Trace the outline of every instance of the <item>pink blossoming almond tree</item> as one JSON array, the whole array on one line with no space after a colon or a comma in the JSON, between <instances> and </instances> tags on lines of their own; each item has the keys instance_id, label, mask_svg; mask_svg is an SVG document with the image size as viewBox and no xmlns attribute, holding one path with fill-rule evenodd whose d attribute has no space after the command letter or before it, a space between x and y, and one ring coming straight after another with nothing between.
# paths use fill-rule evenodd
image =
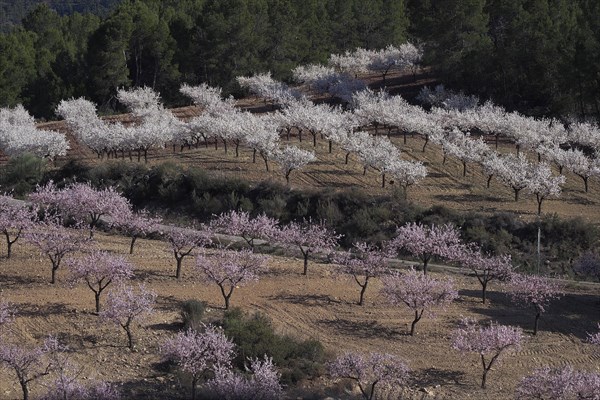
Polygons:
<instances>
[{"instance_id":1,"label":"pink blossoming almond tree","mask_svg":"<svg viewBox=\"0 0 600 400\"><path fill-rule=\"evenodd\" d=\"M580 275L587 277L594 278L600 282L600 256L599 254L589 251L579 257L574 263L573 268L574 272Z\"/></svg>"},{"instance_id":2,"label":"pink blossoming almond tree","mask_svg":"<svg viewBox=\"0 0 600 400\"><path fill-rule=\"evenodd\" d=\"M215 376L206 383L205 387L209 393L219 399L234 400L258 399L263 400L280 400L283 396L283 388L279 382L280 376L271 358L265 356L264 359L249 359L250 367L246 368L248 372L252 372L251 376L234 372L233 370L223 365L219 365L215 367Z\"/></svg>"},{"instance_id":3,"label":"pink blossoming almond tree","mask_svg":"<svg viewBox=\"0 0 600 400\"><path fill-rule=\"evenodd\" d=\"M17 378L23 394L23 400L29 400L30 396L30 383L35 381L50 373L52 365L45 360L45 354L49 352L49 348L46 344L38 346L30 347L15 344L2 341L0 341L0 366L13 371Z\"/></svg>"},{"instance_id":4,"label":"pink blossoming almond tree","mask_svg":"<svg viewBox=\"0 0 600 400\"><path fill-rule=\"evenodd\" d=\"M100 295L112 282L120 283L133 277L133 265L127 261L124 257L113 254L106 251L94 251L89 254L81 258L67 260L67 266L70 272L70 280L73 284L82 281L93 291L95 300L95 307L96 313L99 313L101 308L100 301Z\"/></svg>"},{"instance_id":5,"label":"pink blossoming almond tree","mask_svg":"<svg viewBox=\"0 0 600 400\"><path fill-rule=\"evenodd\" d=\"M571 365L567 365L559 368L544 367L536 370L530 375L523 378L517 386L515 398L518 400L536 400L540 399L549 400L569 400L573 399L582 400L588 399L593 400L600 398L600 374L592 372L578 371L573 369Z\"/></svg>"},{"instance_id":6,"label":"pink blossoming almond tree","mask_svg":"<svg viewBox=\"0 0 600 400\"><path fill-rule=\"evenodd\" d=\"M365 400L371 400L375 398L377 390L386 389L392 389L406 385L409 378L409 369L403 359L394 355L387 353L378 353L374 352L368 354L350 353L337 357L328 367L330 375L334 378L341 378L350 379L356 382Z\"/></svg>"},{"instance_id":7,"label":"pink blossoming almond tree","mask_svg":"<svg viewBox=\"0 0 600 400\"><path fill-rule=\"evenodd\" d=\"M207 372L214 371L219 366L230 367L234 352L235 345L226 337L220 328L208 325L203 332L190 329L185 332L180 332L174 337L167 340L162 346L160 351L164 359L174 362L181 371L191 375L192 393L192 400L196 400L196 388L199 381Z\"/></svg>"},{"instance_id":8,"label":"pink blossoming almond tree","mask_svg":"<svg viewBox=\"0 0 600 400\"><path fill-rule=\"evenodd\" d=\"M78 251L83 250L90 240L82 236L81 232L63 227L58 220L50 220L42 223L38 223L30 232L27 232L25 236L26 240L35 246L40 250L41 254L46 256L50 259L52 268L51 271L51 279L50 283L54 284L56 281L56 273L59 268L64 257L69 254Z\"/></svg>"},{"instance_id":9,"label":"pink blossoming almond tree","mask_svg":"<svg viewBox=\"0 0 600 400\"><path fill-rule=\"evenodd\" d=\"M268 240L276 236L278 231L277 226L279 221L264 214L259 215L253 218L249 213L242 211L233 211L221 214L210 222L210 227L217 232L229 235L242 237L253 250L254 248L256 239Z\"/></svg>"},{"instance_id":10,"label":"pink blossoming almond tree","mask_svg":"<svg viewBox=\"0 0 600 400\"><path fill-rule=\"evenodd\" d=\"M376 247L365 243L355 243L352 250L336 256L336 263L339 264L339 272L352 276L361 289L358 304L362 306L364 302L364 296L371 278L379 277L389 272L387 261L387 253Z\"/></svg>"},{"instance_id":11,"label":"pink blossoming almond tree","mask_svg":"<svg viewBox=\"0 0 600 400\"><path fill-rule=\"evenodd\" d=\"M210 245L212 242L211 238L212 234L210 229L203 229L199 231L185 230L178 228L173 228L164 233L170 245L176 260L176 270L175 277L180 280L182 268L182 262L185 257L190 256L193 250L199 247L204 247Z\"/></svg>"},{"instance_id":12,"label":"pink blossoming almond tree","mask_svg":"<svg viewBox=\"0 0 600 400\"><path fill-rule=\"evenodd\" d=\"M452 347L457 350L463 353L475 353L479 354L483 371L481 385L482 389L486 387L487 375L493 366L499 362L506 354L520 350L523 339L523 334L521 329L510 326L499 325L492 323L488 326L483 327L477 326L474 320L464 319L461 324L452 334Z\"/></svg>"},{"instance_id":13,"label":"pink blossoming almond tree","mask_svg":"<svg viewBox=\"0 0 600 400\"><path fill-rule=\"evenodd\" d=\"M462 254L460 264L468 269L475 275L482 287L482 302L486 304L487 288L489 283L494 280L501 281L508 280L512 275L513 271L513 267L510 255L491 256L482 254L479 249L466 247Z\"/></svg>"},{"instance_id":14,"label":"pink blossoming almond tree","mask_svg":"<svg viewBox=\"0 0 600 400\"><path fill-rule=\"evenodd\" d=\"M44 344L44 350L51 366L52 379L49 384L45 384L47 391L39 400L120 400L120 394L113 385L101 381L89 380L84 384L82 375L83 369L71 360L72 351L66 346L59 343L57 339L53 337L49 337Z\"/></svg>"},{"instance_id":15,"label":"pink blossoming almond tree","mask_svg":"<svg viewBox=\"0 0 600 400\"><path fill-rule=\"evenodd\" d=\"M10 196L4 195L0 195L0 231L5 235L7 246L7 258L10 258L12 253L12 246L21 236L25 231L33 226L36 219L36 213L26 204L14 199Z\"/></svg>"},{"instance_id":16,"label":"pink blossoming almond tree","mask_svg":"<svg viewBox=\"0 0 600 400\"><path fill-rule=\"evenodd\" d=\"M133 351L134 345L134 340L132 330L134 321L146 316L152 313L156 297L155 293L147 289L143 285L139 285L137 291L131 286L121 286L108 292L104 308L99 314L102 319L108 322L118 325L124 329L127 335L128 341L128 348Z\"/></svg>"},{"instance_id":17,"label":"pink blossoming almond tree","mask_svg":"<svg viewBox=\"0 0 600 400\"><path fill-rule=\"evenodd\" d=\"M414 318L411 324L410 336L414 335L416 325L422 318L425 313L432 315L433 308L444 308L458 297L458 293L454 287L454 283L451 279L445 280L436 279L427 275L421 274L411 268L410 270L402 274L390 274L382 277L383 287L382 292L389 302L395 305L403 305L414 311Z\"/></svg>"},{"instance_id":18,"label":"pink blossoming almond tree","mask_svg":"<svg viewBox=\"0 0 600 400\"><path fill-rule=\"evenodd\" d=\"M310 220L300 223L296 222L292 222L281 228L277 234L276 240L280 243L287 247L297 247L300 251L303 257L303 275L307 275L309 254L316 252L328 254L338 245L338 241L342 235L337 235L334 231L327 228L324 222L318 223L314 223Z\"/></svg>"},{"instance_id":19,"label":"pink blossoming almond tree","mask_svg":"<svg viewBox=\"0 0 600 400\"><path fill-rule=\"evenodd\" d=\"M146 236L154 232L159 232L159 224L161 223L162 219L158 217L153 217L145 210L138 212L132 212L127 214L123 217L114 222L122 233L131 238L129 254L133 254L135 242L138 238Z\"/></svg>"},{"instance_id":20,"label":"pink blossoming almond tree","mask_svg":"<svg viewBox=\"0 0 600 400\"><path fill-rule=\"evenodd\" d=\"M507 284L507 288L512 300L516 303L526 307L531 307L536 311L533 330L533 335L537 335L539 318L546 311L552 300L559 298L563 295L563 289L561 285L551 279L541 276L513 274L510 280Z\"/></svg>"},{"instance_id":21,"label":"pink blossoming almond tree","mask_svg":"<svg viewBox=\"0 0 600 400\"><path fill-rule=\"evenodd\" d=\"M456 227L448 224L427 226L415 223L409 223L397 229L396 236L388 243L389 251L396 251L403 250L418 258L422 261L424 274L427 274L428 263L433 257L437 257L449 260L456 260L460 259L461 252L464 248L459 231Z\"/></svg>"},{"instance_id":22,"label":"pink blossoming almond tree","mask_svg":"<svg viewBox=\"0 0 600 400\"><path fill-rule=\"evenodd\" d=\"M209 255L205 253L198 256L196 260L196 269L202 280L208 283L216 283L219 287L224 300L226 310L229 309L230 300L235 288L242 286L250 282L257 281L260 274L266 270L267 257L260 255L254 254L251 249L243 249L239 251L232 251L219 248L215 254Z\"/></svg>"},{"instance_id":23,"label":"pink blossoming almond tree","mask_svg":"<svg viewBox=\"0 0 600 400\"><path fill-rule=\"evenodd\" d=\"M108 217L114 220L130 213L130 205L127 199L122 196L112 187L104 189L95 189L88 183L75 183L63 189L56 188L52 182L45 186L36 188L36 191L29 196L30 200L36 204L52 209L60 213L64 217L70 217L82 224L88 223L90 231L90 238L92 237L95 229L102 217Z\"/></svg>"}]
</instances>

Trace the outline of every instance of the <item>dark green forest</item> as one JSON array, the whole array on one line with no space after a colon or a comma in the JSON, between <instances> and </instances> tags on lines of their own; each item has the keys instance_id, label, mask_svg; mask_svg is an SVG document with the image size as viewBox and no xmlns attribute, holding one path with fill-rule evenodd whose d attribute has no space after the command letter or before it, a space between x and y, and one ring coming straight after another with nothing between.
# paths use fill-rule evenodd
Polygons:
<instances>
[{"instance_id":1,"label":"dark green forest","mask_svg":"<svg viewBox=\"0 0 600 400\"><path fill-rule=\"evenodd\" d=\"M54 118L54 109L61 99L84 96L96 102L102 112L112 112L116 106L114 95L118 87L150 86L159 91L168 106L184 104L177 91L182 82L193 84L204 82L223 87L226 93L240 93L233 77L271 70L276 79L289 80L292 68L300 64L325 62L330 54L360 47L374 49L410 40L423 46L426 54L425 64L432 67L433 74L449 87L492 100L510 110L517 110L530 115L598 117L600 113L600 4L597 0L372 0L367 2L360 0L128 0L120 2L106 1L52 2L38 4L27 13L20 24L0 35L0 107L21 103L38 118ZM33 1L16 2L24 8Z\"/></svg>"}]
</instances>

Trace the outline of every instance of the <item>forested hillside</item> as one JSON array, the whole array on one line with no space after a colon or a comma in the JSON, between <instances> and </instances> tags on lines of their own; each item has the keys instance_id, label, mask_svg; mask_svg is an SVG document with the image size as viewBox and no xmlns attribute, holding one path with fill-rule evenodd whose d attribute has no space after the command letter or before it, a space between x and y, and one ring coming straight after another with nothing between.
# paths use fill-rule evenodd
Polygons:
<instances>
[{"instance_id":1,"label":"forested hillside","mask_svg":"<svg viewBox=\"0 0 600 400\"><path fill-rule=\"evenodd\" d=\"M289 80L291 68L301 64L326 62L328 55L360 47L376 49L410 40L424 47L426 63L446 86L469 93L530 115L597 117L600 113L600 5L596 0L375 0L367 2L356 0L233 0L229 1L209 0L127 0L118 5L108 16L101 17L91 14L60 14L79 7L73 2L63 2L59 13L44 4L33 9L23 20L22 26L0 36L0 107L21 103L37 117L54 118L54 108L62 98L85 96L96 102L105 113L115 106L114 96L118 87L150 86L160 92L167 105L182 104L177 89L183 81L192 84L203 82L224 87L226 93L241 93L234 76L271 71L275 79ZM88 2L86 10L108 6L108 1Z\"/></svg>"},{"instance_id":2,"label":"forested hillside","mask_svg":"<svg viewBox=\"0 0 600 400\"><path fill-rule=\"evenodd\" d=\"M0 1L0 31L7 32L19 25L23 17L39 3L44 3L48 4L50 8L62 15L69 15L76 12L81 13L91 13L97 15L105 15L117 4L123 0L13 0L9 1Z\"/></svg>"}]
</instances>

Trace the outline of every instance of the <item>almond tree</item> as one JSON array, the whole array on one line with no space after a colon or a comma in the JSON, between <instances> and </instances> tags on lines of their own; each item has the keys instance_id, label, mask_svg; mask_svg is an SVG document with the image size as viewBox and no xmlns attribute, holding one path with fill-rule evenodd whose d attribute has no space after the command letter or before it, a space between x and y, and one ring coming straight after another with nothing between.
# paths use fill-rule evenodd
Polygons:
<instances>
[{"instance_id":1,"label":"almond tree","mask_svg":"<svg viewBox=\"0 0 600 400\"><path fill-rule=\"evenodd\" d=\"M99 314L102 319L120 326L125 330L128 340L128 348L133 351L134 343L132 332L132 325L135 320L146 316L152 313L156 297L155 293L146 289L144 285L139 285L136 292L132 286L122 286L108 292L104 308Z\"/></svg>"},{"instance_id":2,"label":"almond tree","mask_svg":"<svg viewBox=\"0 0 600 400\"><path fill-rule=\"evenodd\" d=\"M105 189L95 189L88 183L75 183L70 185L63 189L57 189L51 181L48 185L37 188L35 193L32 193L29 197L32 202L58 212L64 217L70 217L75 219L79 223L89 223L90 237L92 239L95 228L102 217L106 216L116 220L121 217L130 213L130 205L129 201L116 191L114 187L109 187Z\"/></svg>"},{"instance_id":3,"label":"almond tree","mask_svg":"<svg viewBox=\"0 0 600 400\"><path fill-rule=\"evenodd\" d=\"M176 272L175 277L179 280L181 276L182 262L185 257L190 255L195 248L208 246L212 243L210 230L203 230L199 231L185 230L173 227L165 233L167 239L170 245L176 260Z\"/></svg>"},{"instance_id":4,"label":"almond tree","mask_svg":"<svg viewBox=\"0 0 600 400\"><path fill-rule=\"evenodd\" d=\"M303 275L307 275L308 263L309 255L314 252L329 253L338 245L338 241L342 235L337 235L334 231L327 228L324 222L318 223L314 223L310 220L301 223L295 222L291 222L287 225L281 228L277 234L276 240L283 245L287 247L298 247L303 257Z\"/></svg>"},{"instance_id":5,"label":"almond tree","mask_svg":"<svg viewBox=\"0 0 600 400\"><path fill-rule=\"evenodd\" d=\"M505 184L513 189L515 196L514 198L517 202L519 198L519 193L522 189L526 188L530 181L530 173L532 166L526 159L524 155L520 155L516 156L512 154L503 157L503 164L499 165L499 167L504 166L504 168L499 170L497 176Z\"/></svg>"},{"instance_id":6,"label":"almond tree","mask_svg":"<svg viewBox=\"0 0 600 400\"><path fill-rule=\"evenodd\" d=\"M396 252L400 250L406 251L422 260L424 274L427 274L427 270L428 264L432 257L438 257L450 260L456 260L460 255L460 253L463 248L459 230L453 226L448 224L444 225L437 225L425 226L419 223L409 223L397 229L396 236L389 243L389 251Z\"/></svg>"},{"instance_id":7,"label":"almond tree","mask_svg":"<svg viewBox=\"0 0 600 400\"><path fill-rule=\"evenodd\" d=\"M520 350L523 339L522 329L509 326L498 325L492 322L489 326L479 328L473 320L466 319L462 321L462 325L452 333L452 347L457 350L463 353L478 353L480 357L483 370L481 385L482 389L486 387L487 374L494 365L502 359L506 354Z\"/></svg>"},{"instance_id":8,"label":"almond tree","mask_svg":"<svg viewBox=\"0 0 600 400\"><path fill-rule=\"evenodd\" d=\"M81 376L82 368L76 365L70 358L71 351L67 346L61 345L55 338L51 337L45 341L44 349L48 356L49 361L55 376L53 380L47 385L48 391L39 399L44 400L116 400L120 399L120 395L114 386L103 382L94 381L83 384Z\"/></svg>"},{"instance_id":9,"label":"almond tree","mask_svg":"<svg viewBox=\"0 0 600 400\"><path fill-rule=\"evenodd\" d=\"M137 238L146 236L151 233L159 231L159 225L162 220L160 217L152 217L147 210L142 210L142 211L135 213L134 212L128 213L114 222L123 233L131 238L129 254L133 254L135 241L136 242Z\"/></svg>"},{"instance_id":10,"label":"almond tree","mask_svg":"<svg viewBox=\"0 0 600 400\"><path fill-rule=\"evenodd\" d=\"M50 283L54 284L56 280L56 272L59 268L64 257L69 254L81 250L89 243L89 239L82 236L80 231L64 228L58 220L49 220L49 221L38 223L31 231L26 233L25 239L39 249L41 253L49 258L51 262L51 279Z\"/></svg>"},{"instance_id":11,"label":"almond tree","mask_svg":"<svg viewBox=\"0 0 600 400\"><path fill-rule=\"evenodd\" d=\"M387 258L387 254L378 248L361 242L353 244L353 249L341 254L336 255L336 263L339 264L339 272L347 274L352 276L361 289L358 305L363 305L364 297L368 284L371 278L379 277L388 272Z\"/></svg>"},{"instance_id":12,"label":"almond tree","mask_svg":"<svg viewBox=\"0 0 600 400\"><path fill-rule=\"evenodd\" d=\"M471 248L465 248L461 256L459 261L461 265L467 268L474 273L482 287L482 303L486 303L487 286L492 280L504 281L510 278L513 273L513 267L510 255L504 255L492 256L482 254L479 249Z\"/></svg>"},{"instance_id":13,"label":"almond tree","mask_svg":"<svg viewBox=\"0 0 600 400\"><path fill-rule=\"evenodd\" d=\"M175 363L180 370L191 375L192 379L192 399L196 400L196 387L199 381L207 372L216 370L218 366L230 367L232 359L234 355L234 345L224 334L221 328L208 325L202 333L191 329L185 332L180 332L174 337L166 341L161 347L160 351L164 359Z\"/></svg>"},{"instance_id":14,"label":"almond tree","mask_svg":"<svg viewBox=\"0 0 600 400\"><path fill-rule=\"evenodd\" d=\"M29 153L42 157L53 159L58 156L62 156L66 155L69 148L69 143L64 133L54 131L42 130L37 129L34 118L24 109L22 105L18 105L13 108L0 108L0 150L5 154L9 156L14 156Z\"/></svg>"},{"instance_id":15,"label":"almond tree","mask_svg":"<svg viewBox=\"0 0 600 400\"><path fill-rule=\"evenodd\" d=\"M10 258L11 254L12 246L21 236L23 232L32 227L36 218L36 214L29 206L24 203L14 199L10 196L6 195L0 195L0 231L6 236L7 250L7 258Z\"/></svg>"},{"instance_id":16,"label":"almond tree","mask_svg":"<svg viewBox=\"0 0 600 400\"><path fill-rule=\"evenodd\" d=\"M409 369L404 360L394 355L387 353L379 353L373 352L368 354L350 353L337 357L328 367L330 375L334 378L342 378L355 380L365 400L371 400L375 398L376 389L392 389L406 385L409 378Z\"/></svg>"},{"instance_id":17,"label":"almond tree","mask_svg":"<svg viewBox=\"0 0 600 400\"><path fill-rule=\"evenodd\" d=\"M597 399L600 392L600 374L592 372L579 371L575 370L569 365L558 368L551 368L547 366L536 370L530 375L523 378L517 387L515 399L520 400L535 400L539 399L552 400L568 400L575 399L579 400L590 399Z\"/></svg>"},{"instance_id":18,"label":"almond tree","mask_svg":"<svg viewBox=\"0 0 600 400\"><path fill-rule=\"evenodd\" d=\"M561 175L557 176L553 176L550 166L545 163L539 163L534 167L532 169L530 179L525 189L530 193L536 195L537 205L538 205L537 210L538 215L541 215L542 202L548 197L559 197L561 193L561 187L565 182L565 177Z\"/></svg>"},{"instance_id":19,"label":"almond tree","mask_svg":"<svg viewBox=\"0 0 600 400\"><path fill-rule=\"evenodd\" d=\"M216 254L208 255L206 253L198 255L196 262L196 269L202 277L202 280L208 283L216 283L219 287L225 303L225 310L229 309L231 295L233 294L234 289L253 281L258 281L260 274L265 271L267 258L264 256L254 254L251 249L243 249L239 251L229 251L222 249L218 249Z\"/></svg>"},{"instance_id":20,"label":"almond tree","mask_svg":"<svg viewBox=\"0 0 600 400\"><path fill-rule=\"evenodd\" d=\"M231 400L245 400L249 399L272 400L280 400L283 395L283 389L279 382L280 376L275 366L270 358L265 355L264 360L258 359L249 359L250 367L245 369L249 372L253 372L249 378L246 374L237 373L223 365L219 365L215 367L215 376L207 382L205 386L208 392L220 399Z\"/></svg>"},{"instance_id":21,"label":"almond tree","mask_svg":"<svg viewBox=\"0 0 600 400\"><path fill-rule=\"evenodd\" d=\"M49 374L51 370L51 364L44 361L44 356L48 351L45 346L27 347L6 342L0 341L0 365L6 368L14 371L21 387L23 395L23 400L29 400L29 384Z\"/></svg>"},{"instance_id":22,"label":"almond tree","mask_svg":"<svg viewBox=\"0 0 600 400\"><path fill-rule=\"evenodd\" d=\"M563 295L563 290L561 285L548 278L541 276L514 274L506 286L512 299L515 303L534 308L536 314L534 322L533 335L537 335L538 323L541 314L545 312L551 301L560 297Z\"/></svg>"},{"instance_id":23,"label":"almond tree","mask_svg":"<svg viewBox=\"0 0 600 400\"><path fill-rule=\"evenodd\" d=\"M389 174L393 176L394 182L398 183L403 190L404 198L406 201L408 192L408 187L423 180L427 175L427 169L422 162L414 162L402 160L398 160L390 164L388 168Z\"/></svg>"},{"instance_id":24,"label":"almond tree","mask_svg":"<svg viewBox=\"0 0 600 400\"><path fill-rule=\"evenodd\" d=\"M289 185L289 177L292 171L301 169L309 163L315 161L316 158L313 152L307 151L294 146L287 146L277 151L273 156L274 161L280 165L284 173L287 182Z\"/></svg>"},{"instance_id":25,"label":"almond tree","mask_svg":"<svg viewBox=\"0 0 600 400\"><path fill-rule=\"evenodd\" d=\"M252 218L248 212L232 210L231 212L221 214L210 222L210 228L217 232L229 235L242 237L253 250L255 239L269 240L277 234L277 226L279 221L262 214Z\"/></svg>"},{"instance_id":26,"label":"almond tree","mask_svg":"<svg viewBox=\"0 0 600 400\"><path fill-rule=\"evenodd\" d=\"M445 280L441 280L422 274L411 269L407 272L402 274L391 274L382 276L383 287L382 292L389 302L395 305L405 305L414 312L414 318L411 325L410 336L414 335L416 325L421 319L425 313L433 316L432 309L436 307L444 308L458 297L458 293L454 288L454 284L451 279Z\"/></svg>"},{"instance_id":27,"label":"almond tree","mask_svg":"<svg viewBox=\"0 0 600 400\"><path fill-rule=\"evenodd\" d=\"M112 282L120 283L133 277L133 266L124 257L112 254L106 251L94 251L81 258L67 260L67 266L70 271L70 280L73 284L83 280L94 293L96 314L100 312L100 295Z\"/></svg>"}]
</instances>

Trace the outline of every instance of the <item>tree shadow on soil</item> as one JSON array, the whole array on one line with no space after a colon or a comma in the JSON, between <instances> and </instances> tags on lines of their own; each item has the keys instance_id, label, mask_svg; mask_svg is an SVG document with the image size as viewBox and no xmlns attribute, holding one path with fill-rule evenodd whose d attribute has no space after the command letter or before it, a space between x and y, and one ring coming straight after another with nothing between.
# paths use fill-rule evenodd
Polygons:
<instances>
[{"instance_id":1,"label":"tree shadow on soil","mask_svg":"<svg viewBox=\"0 0 600 400\"><path fill-rule=\"evenodd\" d=\"M334 299L328 295L309 295L287 294L280 294L276 295L269 296L269 300L279 300L287 302L294 304L309 306L320 306L327 305L333 303L340 303L340 301Z\"/></svg>"},{"instance_id":2,"label":"tree shadow on soil","mask_svg":"<svg viewBox=\"0 0 600 400\"><path fill-rule=\"evenodd\" d=\"M465 384L460 382L463 381L465 377L465 373L460 371L443 369L438 369L434 367L418 370L413 373L413 380L416 385L421 387L425 387L438 385L442 386L453 385L463 385Z\"/></svg>"},{"instance_id":3,"label":"tree shadow on soil","mask_svg":"<svg viewBox=\"0 0 600 400\"><path fill-rule=\"evenodd\" d=\"M542 332L548 332L566 335L573 335L582 340L586 340L588 333L597 331L597 321L600 314L600 304L597 296L588 294L574 294L570 293L551 302L547 308L547 312L542 314L540 318L538 330ZM528 333L532 332L535 315L534 307L523 307L513 304L507 293L488 291L488 298L489 304L485 306L481 303L468 307L470 311L484 316L500 324L518 326L522 328ZM481 291L469 290L460 290L459 295L481 298Z\"/></svg>"},{"instance_id":4,"label":"tree shadow on soil","mask_svg":"<svg viewBox=\"0 0 600 400\"><path fill-rule=\"evenodd\" d=\"M37 282L37 280L33 278L27 277L22 275L0 274L0 287L13 286L19 286L32 284Z\"/></svg>"},{"instance_id":5,"label":"tree shadow on soil","mask_svg":"<svg viewBox=\"0 0 600 400\"><path fill-rule=\"evenodd\" d=\"M325 325L333 330L349 336L353 336L361 338L367 338L378 337L391 338L401 336L406 336L409 334L384 326L375 320L367 321L360 321L335 318L337 319L322 319L317 321L317 323Z\"/></svg>"},{"instance_id":6,"label":"tree shadow on soil","mask_svg":"<svg viewBox=\"0 0 600 400\"><path fill-rule=\"evenodd\" d=\"M28 317L46 317L52 315L62 315L75 312L77 311L74 309L68 308L66 304L62 303L55 303L41 304L43 305L32 303L19 303L17 309L18 307L18 315Z\"/></svg>"},{"instance_id":7,"label":"tree shadow on soil","mask_svg":"<svg viewBox=\"0 0 600 400\"><path fill-rule=\"evenodd\" d=\"M185 388L180 388L177 384L175 388L168 383L159 381L154 378L139 378L141 379L124 382L120 388L121 398L125 399L158 400L182 400L190 397Z\"/></svg>"}]
</instances>

